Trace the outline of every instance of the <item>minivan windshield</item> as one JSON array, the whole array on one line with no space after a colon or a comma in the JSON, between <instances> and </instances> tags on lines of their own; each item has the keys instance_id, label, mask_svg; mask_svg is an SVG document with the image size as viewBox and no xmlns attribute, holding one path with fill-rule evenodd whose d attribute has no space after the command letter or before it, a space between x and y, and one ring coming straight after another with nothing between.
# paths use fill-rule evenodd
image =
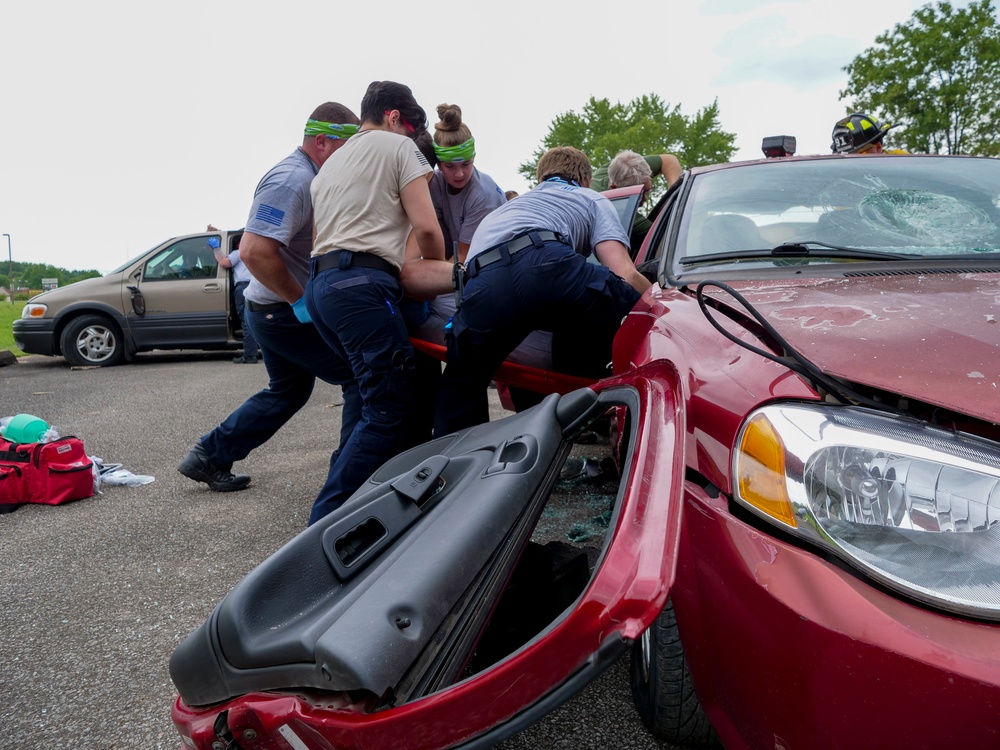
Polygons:
<instances>
[{"instance_id":1,"label":"minivan windshield","mask_svg":"<svg viewBox=\"0 0 1000 750\"><path fill-rule=\"evenodd\" d=\"M108 272L105 276L124 272L128 268L138 262L157 246L155 244L153 247L134 257L113 270Z\"/></svg>"}]
</instances>

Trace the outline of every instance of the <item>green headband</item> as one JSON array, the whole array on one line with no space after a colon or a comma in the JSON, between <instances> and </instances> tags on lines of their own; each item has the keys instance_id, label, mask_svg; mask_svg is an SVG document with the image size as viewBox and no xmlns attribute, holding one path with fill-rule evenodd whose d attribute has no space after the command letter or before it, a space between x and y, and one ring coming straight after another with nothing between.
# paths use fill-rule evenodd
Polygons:
<instances>
[{"instance_id":1,"label":"green headband","mask_svg":"<svg viewBox=\"0 0 1000 750\"><path fill-rule=\"evenodd\" d=\"M312 119L308 119L304 132L306 136L310 136L323 135L332 138L346 139L358 132L360 126L351 124L337 124L329 123Z\"/></svg>"},{"instance_id":2,"label":"green headband","mask_svg":"<svg viewBox=\"0 0 1000 750\"><path fill-rule=\"evenodd\" d=\"M448 147L442 147L435 144L434 151L439 160L443 162L456 162L469 161L475 157L475 138L470 138L469 140L456 146Z\"/></svg>"}]
</instances>

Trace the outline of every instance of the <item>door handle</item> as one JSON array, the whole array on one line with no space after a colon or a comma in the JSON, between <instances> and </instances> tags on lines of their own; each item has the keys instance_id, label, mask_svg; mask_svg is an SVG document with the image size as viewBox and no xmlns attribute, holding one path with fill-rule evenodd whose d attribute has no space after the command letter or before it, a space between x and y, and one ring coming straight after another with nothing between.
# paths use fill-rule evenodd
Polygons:
<instances>
[{"instance_id":1,"label":"door handle","mask_svg":"<svg viewBox=\"0 0 1000 750\"><path fill-rule=\"evenodd\" d=\"M533 435L522 435L502 443L495 449L491 464L484 472L486 476L502 473L512 474L525 473L536 463L539 455L539 448L537 440Z\"/></svg>"},{"instance_id":2,"label":"door handle","mask_svg":"<svg viewBox=\"0 0 1000 750\"><path fill-rule=\"evenodd\" d=\"M213 293L221 291L221 285L218 283L208 283L203 286L203 292L209 293Z\"/></svg>"}]
</instances>

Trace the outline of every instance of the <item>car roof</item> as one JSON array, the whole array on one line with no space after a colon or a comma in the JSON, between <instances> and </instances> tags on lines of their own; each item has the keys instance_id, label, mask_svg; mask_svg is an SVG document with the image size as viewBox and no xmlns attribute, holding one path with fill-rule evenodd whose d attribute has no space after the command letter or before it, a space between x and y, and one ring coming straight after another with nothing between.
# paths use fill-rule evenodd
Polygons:
<instances>
[{"instance_id":1,"label":"car roof","mask_svg":"<svg viewBox=\"0 0 1000 750\"><path fill-rule=\"evenodd\" d=\"M886 152L879 154L811 154L771 158L763 158L748 160L728 162L692 167L688 171L692 174L699 174L754 165L792 162L855 159L873 159L888 158L897 159L901 158L912 159L947 158L986 159L987 157L965 154L934 154L890 153Z\"/></svg>"}]
</instances>

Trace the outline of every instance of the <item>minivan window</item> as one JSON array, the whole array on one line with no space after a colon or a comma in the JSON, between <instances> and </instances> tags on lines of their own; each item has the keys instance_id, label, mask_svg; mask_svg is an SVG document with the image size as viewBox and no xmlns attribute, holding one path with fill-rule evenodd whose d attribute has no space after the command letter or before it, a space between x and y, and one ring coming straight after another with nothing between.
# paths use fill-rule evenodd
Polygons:
<instances>
[{"instance_id":1,"label":"minivan window","mask_svg":"<svg viewBox=\"0 0 1000 750\"><path fill-rule=\"evenodd\" d=\"M159 252L146 262L143 274L143 281L150 281L201 278L215 278L218 268L218 261L215 256L215 248L220 245L218 236L183 239Z\"/></svg>"}]
</instances>

